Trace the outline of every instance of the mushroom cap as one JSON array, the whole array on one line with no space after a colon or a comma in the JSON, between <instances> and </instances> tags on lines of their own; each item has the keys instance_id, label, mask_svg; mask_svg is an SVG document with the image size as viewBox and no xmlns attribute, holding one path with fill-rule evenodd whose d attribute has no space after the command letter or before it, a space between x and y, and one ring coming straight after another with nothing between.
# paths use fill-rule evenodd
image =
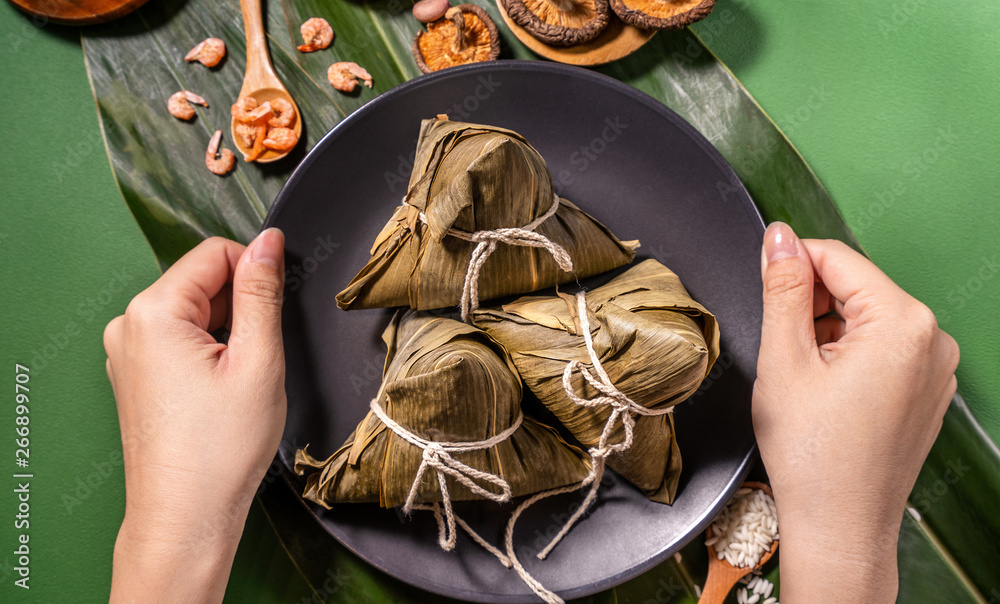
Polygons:
<instances>
[{"instance_id":1,"label":"mushroom cap","mask_svg":"<svg viewBox=\"0 0 1000 604\"><path fill-rule=\"evenodd\" d=\"M645 29L681 29L708 16L711 12L715 4L715 0L610 0L611 8L622 21L633 26Z\"/></svg>"},{"instance_id":2,"label":"mushroom cap","mask_svg":"<svg viewBox=\"0 0 1000 604\"><path fill-rule=\"evenodd\" d=\"M504 23L519 41L536 54L548 59L566 64L585 66L592 66L606 64L624 57L636 51L654 37L658 32L654 30L641 29L624 23L612 13L607 26L598 36L589 41L569 47L548 45L533 36L509 17L501 4L502 0L495 0Z\"/></svg>"},{"instance_id":3,"label":"mushroom cap","mask_svg":"<svg viewBox=\"0 0 1000 604\"><path fill-rule=\"evenodd\" d=\"M610 18L610 11L608 0L501 0L504 8L510 18L537 39L547 44L555 46L571 46L592 40L606 28Z\"/></svg>"},{"instance_id":4,"label":"mushroom cap","mask_svg":"<svg viewBox=\"0 0 1000 604\"><path fill-rule=\"evenodd\" d=\"M427 31L420 31L414 39L413 54L418 68L424 73L429 73L450 67L498 59L500 49L500 40L496 25L483 9L473 4L463 4L451 8L445 17L427 25ZM454 21L448 16L456 9L461 11L464 21L464 29L469 45L463 49L457 50L454 45L456 38L456 27Z\"/></svg>"}]
</instances>

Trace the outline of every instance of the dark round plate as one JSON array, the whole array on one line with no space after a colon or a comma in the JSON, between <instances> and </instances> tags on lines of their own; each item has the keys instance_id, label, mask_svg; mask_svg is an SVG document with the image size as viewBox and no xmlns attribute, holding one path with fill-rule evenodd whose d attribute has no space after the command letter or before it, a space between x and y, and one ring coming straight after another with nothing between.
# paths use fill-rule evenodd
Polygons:
<instances>
[{"instance_id":1,"label":"dark round plate","mask_svg":"<svg viewBox=\"0 0 1000 604\"><path fill-rule=\"evenodd\" d=\"M675 416L684 469L677 501L671 506L651 502L616 476L607 477L596 505L544 562L533 557L581 501L575 493L537 503L519 522L515 536L520 559L536 578L565 597L581 597L618 584L656 565L699 534L738 487L749 468L755 446L749 413L762 314L759 257L763 228L761 217L733 171L705 138L660 102L611 78L579 68L539 62L500 61L452 69L415 79L373 100L339 124L310 151L280 193L265 222L286 232L288 278L284 323L289 411L281 460L290 467L295 448L309 444L312 455L323 458L342 444L368 410L368 403L378 389L385 352L380 336L393 311L340 311L333 298L367 261L373 240L405 193L421 119L445 112L453 119L506 127L524 135L546 159L559 192L605 223L622 239L641 239L640 258L653 257L675 270L695 298L719 317L723 355L700 391L679 406ZM411 518L373 505L338 505L331 513L311 505L319 532L325 530L366 561L399 579L439 594L478 601L501 602L537 601L517 576L461 533L455 552L439 550L433 517L418 513ZM499 544L502 525L510 508L489 502L458 505L456 511L486 537Z\"/></svg>"}]
</instances>

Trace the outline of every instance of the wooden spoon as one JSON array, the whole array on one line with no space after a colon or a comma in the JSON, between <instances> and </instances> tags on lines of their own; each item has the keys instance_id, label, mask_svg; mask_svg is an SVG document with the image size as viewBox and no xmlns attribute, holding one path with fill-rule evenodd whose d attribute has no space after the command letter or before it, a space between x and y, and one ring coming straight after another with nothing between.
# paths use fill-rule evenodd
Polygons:
<instances>
[{"instance_id":1,"label":"wooden spoon","mask_svg":"<svg viewBox=\"0 0 1000 604\"><path fill-rule=\"evenodd\" d=\"M290 102L297 116L292 127L297 137L301 137L302 119L297 105L275 72L269 56L263 24L260 0L240 0L241 9L244 22L246 41L246 69L242 88L239 94L239 99L252 95L261 104L280 97ZM282 152L267 149L255 161L262 163L269 163L285 157L292 149ZM244 146L235 132L237 121L233 117L231 124L232 137L235 145L246 155L251 150Z\"/></svg>"},{"instance_id":2,"label":"wooden spoon","mask_svg":"<svg viewBox=\"0 0 1000 604\"><path fill-rule=\"evenodd\" d=\"M709 559L709 569L706 583L698 604L723 604L729 593L739 580L754 570L763 566L777 550L779 540L775 539L770 550L762 555L761 559L755 567L736 567L727 562L724 558L720 560L713 545L707 545ZM762 490L768 495L774 497L769 485L757 482L745 482L741 487ZM706 534L709 539L712 535L710 527Z\"/></svg>"}]
</instances>

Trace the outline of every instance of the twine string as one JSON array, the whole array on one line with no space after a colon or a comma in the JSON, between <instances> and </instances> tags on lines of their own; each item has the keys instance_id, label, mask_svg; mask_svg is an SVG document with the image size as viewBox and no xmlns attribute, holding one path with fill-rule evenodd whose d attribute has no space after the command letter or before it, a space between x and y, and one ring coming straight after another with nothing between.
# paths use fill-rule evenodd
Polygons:
<instances>
[{"instance_id":1,"label":"twine string","mask_svg":"<svg viewBox=\"0 0 1000 604\"><path fill-rule=\"evenodd\" d=\"M673 408L651 410L634 402L614 385L602 365L593 344L589 323L585 292L578 292L576 296L581 330L593 371L588 370L584 364L576 360L568 362L563 373L562 383L567 397L576 404L588 408L608 406L612 409L596 446L589 449L591 460L591 469L587 476L579 483L538 493L522 502L511 515L505 530L505 546L508 559L523 581L547 604L563 604L563 600L529 574L517 558L513 545L513 537L516 520L528 508L541 499L578 490L590 486L584 501L545 548L537 554L537 559L545 559L554 548L589 508L596 498L609 456L616 452L627 450L632 445L635 420L635 415L653 416L671 413ZM584 399L576 394L571 382L574 372L579 372L585 381L600 394L592 399ZM618 443L607 444L620 420L625 437Z\"/></svg>"},{"instance_id":2,"label":"twine string","mask_svg":"<svg viewBox=\"0 0 1000 604\"><path fill-rule=\"evenodd\" d=\"M414 510L427 510L433 513L438 526L438 543L446 552L454 549L456 542L456 526L460 526L478 543L497 557L509 569L510 563L506 556L496 548L488 543L454 513L449 490L446 481L446 476L450 476L477 495L499 503L509 501L512 494L509 484L501 477L472 467L457 460L450 454L489 449L508 439L520 426L523 420L523 413L519 412L511 426L491 438L480 441L450 442L435 441L423 438L409 431L386 414L375 398L371 401L370 408L379 420L398 436L412 445L422 450L422 459L402 509L403 513L408 515ZM431 470L435 473L442 498L441 504L421 504L416 501L425 473ZM494 486L499 491L491 490L479 483Z\"/></svg>"},{"instance_id":3,"label":"twine string","mask_svg":"<svg viewBox=\"0 0 1000 604\"><path fill-rule=\"evenodd\" d=\"M553 195L553 202L547 211L525 226L476 231L472 233L453 228L446 231L448 235L477 244L471 255L464 282L460 305L462 322L470 323L470 314L479 308L479 277L483 266L491 254L496 250L499 243L516 246L540 248L548 251L559 268L566 272L570 272L574 269L572 259L566 250L543 235L536 233L535 229L557 212L560 202L558 195ZM427 224L427 217L422 211L417 214L422 223ZM403 204L408 205L404 198Z\"/></svg>"}]
</instances>

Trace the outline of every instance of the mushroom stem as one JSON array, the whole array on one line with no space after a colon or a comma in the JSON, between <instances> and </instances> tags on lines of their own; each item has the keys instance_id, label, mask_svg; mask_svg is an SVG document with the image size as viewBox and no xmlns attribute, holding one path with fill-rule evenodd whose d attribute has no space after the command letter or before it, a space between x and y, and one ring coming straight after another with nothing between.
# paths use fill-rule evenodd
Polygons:
<instances>
[{"instance_id":1,"label":"mushroom stem","mask_svg":"<svg viewBox=\"0 0 1000 604\"><path fill-rule=\"evenodd\" d=\"M445 17L451 19L455 26L456 30L455 38L452 43L452 51L456 53L460 53L466 49L472 42L469 38L465 28L465 22L463 12L457 7L453 7L446 12Z\"/></svg>"},{"instance_id":2,"label":"mushroom stem","mask_svg":"<svg viewBox=\"0 0 1000 604\"><path fill-rule=\"evenodd\" d=\"M555 7L562 12L567 13L576 12L579 8L576 3L572 0L549 0L549 3Z\"/></svg>"}]
</instances>

